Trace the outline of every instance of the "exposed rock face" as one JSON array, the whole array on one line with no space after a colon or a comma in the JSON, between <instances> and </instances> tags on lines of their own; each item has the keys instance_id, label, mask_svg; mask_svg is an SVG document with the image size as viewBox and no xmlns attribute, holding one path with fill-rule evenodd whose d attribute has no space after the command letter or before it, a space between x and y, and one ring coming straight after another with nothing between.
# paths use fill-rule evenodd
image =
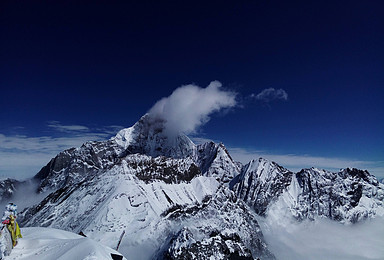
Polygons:
<instances>
[{"instance_id":1,"label":"exposed rock face","mask_svg":"<svg viewBox=\"0 0 384 260\"><path fill-rule=\"evenodd\" d=\"M255 210L257 214L264 216L269 204L277 200L277 199L291 182L293 173L273 162L261 158L257 160L253 160L244 167L241 174L236 177L231 183L232 190L234 190L238 197L242 199Z\"/></svg>"},{"instance_id":2,"label":"exposed rock face","mask_svg":"<svg viewBox=\"0 0 384 260\"><path fill-rule=\"evenodd\" d=\"M259 215L271 214L284 216L287 212L299 220L309 219L313 220L317 217L323 217L342 222L355 222L378 215L384 215L384 185L380 184L375 177L368 172L356 169L346 169L336 173L313 168L309 169L305 169L295 174L274 163L260 158L258 161L252 161L244 167L243 172L231 182L231 186L235 193L254 209ZM273 212L268 211L273 207Z\"/></svg>"},{"instance_id":3,"label":"exposed rock face","mask_svg":"<svg viewBox=\"0 0 384 260\"><path fill-rule=\"evenodd\" d=\"M13 195L17 188L22 182L18 181L14 179L6 178L8 179L1 180L0 183L0 201L6 201L12 198Z\"/></svg>"},{"instance_id":4,"label":"exposed rock face","mask_svg":"<svg viewBox=\"0 0 384 260\"><path fill-rule=\"evenodd\" d=\"M33 226L54 227L72 231L77 233L81 231L88 236L109 246L114 247L123 231L130 235L123 240L121 252L129 257L130 249L146 243L150 240L157 247L153 249L153 256L165 256L164 249L157 253L158 249L167 247L168 257L175 256L172 246L166 243L181 226L191 228L196 244L192 247L200 252L200 259L207 259L211 256L217 256L216 249L220 249L220 255L226 259L231 259L236 256L243 257L262 256L266 259L273 259L273 255L268 249L255 217L248 207L240 200L236 198L235 194L213 177L202 176L200 171L191 159L177 159L161 157L153 158L146 155L132 154L120 159L118 163L110 169L102 171L89 178L70 186L66 185L47 196L41 203L19 214L19 223L23 226ZM206 243L210 243L216 247L211 249ZM169 176L165 169L171 169Z\"/></svg>"},{"instance_id":5,"label":"exposed rock face","mask_svg":"<svg viewBox=\"0 0 384 260\"><path fill-rule=\"evenodd\" d=\"M380 184L375 177L366 171L355 169L345 169L336 173L311 168L303 170L296 174L296 178L301 191L297 199L296 206L294 207L295 217L299 219L307 218L312 219L318 216L324 217L343 222L356 222L366 218L373 217L376 215L384 215L384 185Z\"/></svg>"},{"instance_id":6,"label":"exposed rock face","mask_svg":"<svg viewBox=\"0 0 384 260\"><path fill-rule=\"evenodd\" d=\"M212 259L237 259L252 260L254 259L249 249L245 247L240 238L237 234L222 234L218 232L212 232L209 236L199 241L196 241L191 231L187 228L183 228L172 240L170 246L164 256L164 259Z\"/></svg>"},{"instance_id":7,"label":"exposed rock face","mask_svg":"<svg viewBox=\"0 0 384 260\"><path fill-rule=\"evenodd\" d=\"M230 192L227 188L222 187L212 196L205 199L202 204L192 207L174 208L169 210L166 215L166 219L171 220L178 226L183 226L171 239L165 247L164 253L165 259L253 259L258 257L262 259L275 259L273 255L268 249L255 216L244 203L243 201L237 199L234 193ZM183 225L188 222L188 227Z\"/></svg>"},{"instance_id":8,"label":"exposed rock face","mask_svg":"<svg viewBox=\"0 0 384 260\"><path fill-rule=\"evenodd\" d=\"M98 172L109 169L116 163L118 162L123 150L115 143L111 140L103 142L88 142L77 148L71 148L60 153L54 158L35 175L34 179L40 182L39 190L43 191L59 189L63 187L72 185L83 181L97 174Z\"/></svg>"},{"instance_id":9,"label":"exposed rock face","mask_svg":"<svg viewBox=\"0 0 384 260\"><path fill-rule=\"evenodd\" d=\"M247 259L253 256L263 256L273 259L273 254L269 252L255 217L244 203L236 198L228 188L228 182L241 172L239 164L233 161L223 144L208 143L196 146L184 135L178 136L171 145L162 129L162 122L152 122L145 116L132 127L119 132L116 137L104 142L88 142L81 147L67 150L61 153L49 162L34 178L40 182L40 191L53 191L38 204L19 214L19 223L24 226L35 226L54 227L69 230L77 233L81 231L88 236L113 248L123 231L130 235L122 241L121 250L127 255L139 245L149 243L154 247L152 257L161 257L174 255L169 240L183 227L192 228L196 244L192 247L200 252L199 259L206 259L217 254L216 249L221 248L220 255L226 259L237 257ZM161 254L156 253L160 248L167 248ZM211 249L207 244L216 245Z\"/></svg>"},{"instance_id":10,"label":"exposed rock face","mask_svg":"<svg viewBox=\"0 0 384 260\"><path fill-rule=\"evenodd\" d=\"M121 159L133 154L140 154L147 155L153 158L160 157L166 157L163 159L156 159L158 163L166 158L193 160L195 165L190 170L197 174L198 170L206 176L212 176L225 182L229 181L239 173L239 168L229 155L223 144L219 144L209 143L197 146L186 136L181 134L171 140L165 135L162 121L155 121L145 114L133 127L121 130L116 136L107 141L101 142L88 142L78 148L71 148L60 153L54 158L44 167L37 174L34 179L40 182L39 191L53 190L78 183L93 177L101 172L111 169L114 165L119 163ZM172 172L176 172L167 166L164 170L166 175L170 177ZM141 163L148 166L148 162ZM145 178L145 172L141 176Z\"/></svg>"},{"instance_id":11,"label":"exposed rock face","mask_svg":"<svg viewBox=\"0 0 384 260\"><path fill-rule=\"evenodd\" d=\"M161 156L176 158L182 158L191 157L196 154L196 148L192 141L188 137L183 134L169 136L165 131L165 122L159 119L153 118L150 115L146 114L133 126L129 128L121 130L112 140L125 150L126 154L133 154L137 153L144 154L154 157Z\"/></svg>"},{"instance_id":12,"label":"exposed rock face","mask_svg":"<svg viewBox=\"0 0 384 260\"><path fill-rule=\"evenodd\" d=\"M303 170L295 174L273 162L264 159L254 160L243 166L233 160L223 144L208 143L195 146L186 135L169 137L165 131L163 121L153 119L146 115L130 128L121 130L115 137L103 142L88 142L79 148L73 148L62 152L49 162L33 179L39 182L39 192L47 192L47 196L37 204L20 213L18 219L21 226L39 226L59 228L77 233L81 232L105 245L115 248L122 234L129 234L122 239L120 250L124 255L129 256L141 247L146 249L147 259L274 259L264 240L256 215L280 217L291 216L299 220L323 217L342 222L355 222L378 215L384 215L384 185L366 171L348 169L335 173L312 168ZM12 181L2 181L0 185L0 196L11 196L16 184Z\"/></svg>"},{"instance_id":13,"label":"exposed rock face","mask_svg":"<svg viewBox=\"0 0 384 260\"><path fill-rule=\"evenodd\" d=\"M211 176L216 178L223 183L227 183L240 173L241 168L239 166L232 158L223 144L218 144L211 142L210 142L197 146L197 156L196 161L205 176Z\"/></svg>"}]
</instances>

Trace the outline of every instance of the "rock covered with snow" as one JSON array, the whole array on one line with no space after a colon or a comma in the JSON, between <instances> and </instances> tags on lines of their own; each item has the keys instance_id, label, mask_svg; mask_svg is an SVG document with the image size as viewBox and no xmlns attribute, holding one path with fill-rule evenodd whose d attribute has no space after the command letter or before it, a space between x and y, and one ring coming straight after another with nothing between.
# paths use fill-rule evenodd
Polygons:
<instances>
[{"instance_id":1,"label":"rock covered with snow","mask_svg":"<svg viewBox=\"0 0 384 260\"><path fill-rule=\"evenodd\" d=\"M17 189L17 188L22 182L19 181L14 179L7 178L7 179L0 180L0 202L9 200Z\"/></svg>"},{"instance_id":2,"label":"rock covered with snow","mask_svg":"<svg viewBox=\"0 0 384 260\"><path fill-rule=\"evenodd\" d=\"M88 142L78 148L74 148L68 149L60 153L36 174L34 180L40 182L38 189L40 192L60 189L67 186L70 186L96 176L101 172L107 171L129 155L137 154L146 155L153 158L160 157L178 159L193 160L195 164L205 176L212 176L227 183L239 173L239 168L222 144L209 143L197 146L185 135L181 134L169 138L164 131L164 121L152 119L149 115L144 115L134 126L122 130L114 137L107 141L95 142ZM5 192L8 189L1 189Z\"/></svg>"},{"instance_id":3,"label":"rock covered with snow","mask_svg":"<svg viewBox=\"0 0 384 260\"><path fill-rule=\"evenodd\" d=\"M291 182L293 173L273 162L262 158L257 159L259 160L253 160L246 165L244 167L240 175L239 175L230 183L231 187L237 195L237 196L243 200L255 210L258 215L265 215L267 209L270 203L276 201L290 183Z\"/></svg>"},{"instance_id":4,"label":"rock covered with snow","mask_svg":"<svg viewBox=\"0 0 384 260\"><path fill-rule=\"evenodd\" d=\"M215 179L202 176L199 176L199 171L192 161L177 159L170 159L166 160L162 157L154 158L144 155L129 155L109 170L100 172L96 175L72 185L68 185L53 192L37 205L32 207L20 214L19 218L20 223L29 226L47 226L60 227L78 232L87 228L88 220L95 218L97 214L102 213L106 215L110 212L106 206L113 202L117 211L120 204L125 215L115 214L120 218L122 223L127 223L123 216L130 216L130 213L143 211L143 214L150 216L158 216L169 207L174 204L180 205L197 202L207 195L214 193L219 184ZM57 218L62 215L66 218ZM100 209L105 210L100 213Z\"/></svg>"},{"instance_id":5,"label":"rock covered with snow","mask_svg":"<svg viewBox=\"0 0 384 260\"><path fill-rule=\"evenodd\" d=\"M135 255L135 259L148 259L156 257L167 244L170 252L173 248L166 242L183 227L191 227L193 223L200 223L194 229L194 235L198 242L195 247L199 248L211 242L225 249L220 253L227 258L232 255L247 256L253 254L273 257L264 241L263 236L255 218L244 203L238 200L228 188L228 184L240 171L239 163L234 162L223 144L208 143L196 146L185 136L180 135L176 140L177 145L170 146L161 128L162 122L152 122L145 116L132 127L119 132L116 137L104 142L88 142L81 147L67 150L57 156L34 177L41 181L40 190L45 191L53 190L46 198L36 205L19 214L19 223L23 226L38 226L59 228L76 232L83 232L95 240L111 247L115 247L122 236L120 249L126 255ZM136 255L139 248L146 248L145 253L140 256Z\"/></svg>"},{"instance_id":6,"label":"rock covered with snow","mask_svg":"<svg viewBox=\"0 0 384 260\"><path fill-rule=\"evenodd\" d=\"M209 142L197 146L197 152L196 161L205 176L211 176L216 178L223 183L227 183L240 173L241 168L239 166L232 158L227 150L223 144L217 144L213 142Z\"/></svg>"},{"instance_id":7,"label":"rock covered with snow","mask_svg":"<svg viewBox=\"0 0 384 260\"><path fill-rule=\"evenodd\" d=\"M81 231L96 241L113 248L121 241L120 252L135 259L250 259L259 257L263 259L274 259L265 242L255 214L280 218L288 215L300 220L324 217L343 222L353 222L383 214L383 185L367 172L354 169L346 169L337 173L333 173L312 168L303 170L295 174L273 162L263 159L254 160L243 166L233 160L223 144L209 143L195 145L186 135L169 136L164 128L164 122L145 115L134 126L120 131L115 137L103 142L87 142L83 146L63 151L48 163L33 179L39 182L38 191L48 194L43 200L19 214L19 221L22 226L36 226L60 228L77 233Z\"/></svg>"},{"instance_id":8,"label":"rock covered with snow","mask_svg":"<svg viewBox=\"0 0 384 260\"><path fill-rule=\"evenodd\" d=\"M355 169L345 169L336 173L314 168L308 169L304 169L295 174L274 163L264 159L260 159L257 161L252 161L244 167L243 172L231 182L231 186L237 195L254 208L257 213L263 215L268 214L277 217L284 217L287 213L299 220L310 219L314 219L318 217L323 217L342 222L353 223L368 218L384 215L384 185L380 184L376 178L367 171Z\"/></svg>"},{"instance_id":9,"label":"rock covered with snow","mask_svg":"<svg viewBox=\"0 0 384 260\"><path fill-rule=\"evenodd\" d=\"M40 182L40 184L38 188L40 192L50 190L58 189L76 184L97 174L97 173L111 168L118 160L123 151L117 144L109 140L108 141L98 142L88 142L82 145L81 147L68 149L60 153L54 158L35 175L34 180Z\"/></svg>"},{"instance_id":10,"label":"rock covered with snow","mask_svg":"<svg viewBox=\"0 0 384 260\"><path fill-rule=\"evenodd\" d=\"M184 158L194 156L196 152L196 148L193 142L184 134L170 135L165 131L165 121L161 119L155 118L146 113L133 127L121 130L116 136L111 139L124 149L127 154L132 154L136 153L145 154L153 157L162 156L176 158Z\"/></svg>"},{"instance_id":11,"label":"rock covered with snow","mask_svg":"<svg viewBox=\"0 0 384 260\"><path fill-rule=\"evenodd\" d=\"M296 174L297 182L301 190L300 194L297 198L296 204L293 208L295 213L295 217L299 219L308 218L313 219L317 216L325 217L342 222L350 222L354 223L367 218L375 217L375 215L384 216L384 185L380 184L376 178L367 171L350 168L345 169L335 173L314 168L309 169L305 169Z\"/></svg>"},{"instance_id":12,"label":"rock covered with snow","mask_svg":"<svg viewBox=\"0 0 384 260\"><path fill-rule=\"evenodd\" d=\"M19 221L22 226L38 226L59 228L72 231L77 233L81 231L95 240L112 248L116 247L121 235L126 234L121 243L120 250L126 257L135 253L138 247L147 247L146 254L143 259L153 258L166 241L166 238L181 226L191 226L191 223L199 223L200 234L207 234L207 229L213 227L220 232L230 229L232 235L236 234L241 240L232 242L235 249L240 247L244 241L259 253L264 254L268 251L261 232L257 225L257 221L249 212L248 208L235 198L234 194L225 187L220 188L226 190L230 195L218 191L221 185L215 177L202 176L200 171L192 159L177 159L161 157L154 158L146 155L132 154L123 158L113 167L71 186L65 186L53 192L37 205L19 214ZM224 236L220 242L230 243ZM248 252L244 246L241 252ZM224 251L230 255L230 251Z\"/></svg>"},{"instance_id":13,"label":"rock covered with snow","mask_svg":"<svg viewBox=\"0 0 384 260\"><path fill-rule=\"evenodd\" d=\"M163 247L163 256L167 259L252 259L256 258L267 259L275 259L274 255L269 251L258 223L254 214L242 200L237 199L234 193L223 186L212 196L206 197L203 203L190 207L178 207L169 209L165 216L165 220L170 222L178 227L182 227L179 231L172 235Z\"/></svg>"},{"instance_id":14,"label":"rock covered with snow","mask_svg":"<svg viewBox=\"0 0 384 260\"><path fill-rule=\"evenodd\" d=\"M228 234L224 234L213 231L206 237L196 241L192 232L186 226L171 240L171 244L164 256L164 259L215 259L236 259L253 260L253 258L250 250L244 246L240 238L236 233Z\"/></svg>"}]
</instances>

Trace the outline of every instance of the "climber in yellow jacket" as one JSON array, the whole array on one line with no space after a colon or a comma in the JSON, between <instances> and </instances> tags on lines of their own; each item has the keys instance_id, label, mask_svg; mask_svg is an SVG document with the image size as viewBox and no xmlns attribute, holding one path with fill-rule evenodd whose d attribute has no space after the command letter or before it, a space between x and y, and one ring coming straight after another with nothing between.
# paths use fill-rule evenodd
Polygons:
<instances>
[{"instance_id":1,"label":"climber in yellow jacket","mask_svg":"<svg viewBox=\"0 0 384 260\"><path fill-rule=\"evenodd\" d=\"M16 222L16 218L14 215L10 215L9 218L9 223L7 226L7 227L11 234L13 246L14 248L17 244L17 240L22 237L18 223Z\"/></svg>"},{"instance_id":2,"label":"climber in yellow jacket","mask_svg":"<svg viewBox=\"0 0 384 260\"><path fill-rule=\"evenodd\" d=\"M1 224L0 225L4 227L5 226L8 230L12 240L12 248L17 245L17 240L22 237L19 226L16 220L17 216L17 207L14 203L10 203L6 206L6 210L3 215Z\"/></svg>"}]
</instances>

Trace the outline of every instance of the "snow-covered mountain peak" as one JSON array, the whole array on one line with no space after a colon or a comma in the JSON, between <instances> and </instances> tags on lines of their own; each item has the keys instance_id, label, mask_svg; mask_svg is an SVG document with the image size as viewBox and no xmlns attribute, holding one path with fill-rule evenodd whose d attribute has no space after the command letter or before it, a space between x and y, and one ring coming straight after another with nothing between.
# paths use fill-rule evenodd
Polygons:
<instances>
[{"instance_id":1,"label":"snow-covered mountain peak","mask_svg":"<svg viewBox=\"0 0 384 260\"><path fill-rule=\"evenodd\" d=\"M377 178L366 170L362 170L354 168L345 168L347 169L343 169L341 172L347 176L349 176L355 179L361 179L370 184L376 185L377 186L379 182Z\"/></svg>"},{"instance_id":2,"label":"snow-covered mountain peak","mask_svg":"<svg viewBox=\"0 0 384 260\"><path fill-rule=\"evenodd\" d=\"M283 173L289 172L288 170L282 167L276 163L267 159L261 158L255 160L255 159L251 160L245 167L243 171L243 176L251 174L255 175L253 177L258 179L261 182L265 182L270 180Z\"/></svg>"},{"instance_id":3,"label":"snow-covered mountain peak","mask_svg":"<svg viewBox=\"0 0 384 260\"><path fill-rule=\"evenodd\" d=\"M223 144L222 143L218 144L213 142L208 142L197 146L196 161L199 167L204 175L209 176L215 177L222 182L227 183L240 173L241 167L238 163L234 161Z\"/></svg>"},{"instance_id":4,"label":"snow-covered mountain peak","mask_svg":"<svg viewBox=\"0 0 384 260\"><path fill-rule=\"evenodd\" d=\"M238 197L242 199L250 205L259 215L264 215L269 204L276 199L276 197L284 191L291 181L293 173L273 162L262 158L250 161L247 165L244 166L240 175L236 176L229 186L234 190Z\"/></svg>"},{"instance_id":5,"label":"snow-covered mountain peak","mask_svg":"<svg viewBox=\"0 0 384 260\"><path fill-rule=\"evenodd\" d=\"M224 144L211 142L196 145L184 134L173 135L167 130L166 122L146 114L131 127L122 130L109 140L98 142L88 142L78 148L71 148L60 153L47 164L33 179L37 181L39 191L47 192L39 203L21 212L18 217L21 226L38 226L57 227L77 233L81 231L97 241L115 249L121 241L120 252L133 259L229 259L236 256L245 259L260 256L264 259L274 259L265 243L254 213L279 220L286 216L300 220L323 217L342 222L353 222L384 215L384 186L369 172L352 168L348 168L335 173L315 168L304 169L296 174L272 161L262 158L255 159L244 165L233 160ZM11 197L17 186L14 181L4 182L0 187L0 197Z\"/></svg>"},{"instance_id":6,"label":"snow-covered mountain peak","mask_svg":"<svg viewBox=\"0 0 384 260\"><path fill-rule=\"evenodd\" d=\"M167 123L162 119L156 118L146 113L137 123L135 123L132 127L120 130L116 136L111 139L124 149L127 154L138 153L145 154L153 157L162 156L176 158L184 158L196 155L196 146L187 136L181 133L175 135L168 132L165 127Z\"/></svg>"},{"instance_id":7,"label":"snow-covered mountain peak","mask_svg":"<svg viewBox=\"0 0 384 260\"><path fill-rule=\"evenodd\" d=\"M352 168L348 168L337 172L332 172L312 167L313 168L303 169L295 174L273 162L260 158L245 165L240 175L235 178L231 183L230 187L236 192L237 196L241 198L254 208L257 213L261 215L277 216L281 217L290 215L299 220L310 219L314 219L318 217L324 217L343 222L357 222L364 219L384 215L384 186L378 182L376 178L367 171Z\"/></svg>"}]
</instances>

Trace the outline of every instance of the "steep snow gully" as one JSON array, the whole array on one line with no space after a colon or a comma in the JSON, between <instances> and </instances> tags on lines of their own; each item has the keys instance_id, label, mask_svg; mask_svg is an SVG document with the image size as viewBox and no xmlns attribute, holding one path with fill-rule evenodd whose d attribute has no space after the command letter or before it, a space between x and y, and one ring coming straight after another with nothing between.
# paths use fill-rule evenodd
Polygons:
<instances>
[{"instance_id":1,"label":"steep snow gully","mask_svg":"<svg viewBox=\"0 0 384 260\"><path fill-rule=\"evenodd\" d=\"M320 223L324 220L348 228L358 225L364 225L367 220L384 217L384 185L368 172L356 169L345 169L335 173L313 168L294 173L273 162L260 158L243 165L233 160L224 145L211 142L196 146L186 135L168 136L164 128L164 122L145 115L134 126L120 131L115 137L103 142L88 142L78 148L69 149L60 153L38 172L33 179L23 183L9 179L0 182L0 194L2 202L16 198L20 186L36 183L36 196L43 196L38 202L25 208L18 216L24 237L8 259L50 259L54 255L59 257L54 259L112 259L110 255L119 246L119 252L128 259L274 259L287 255L297 259L314 259L310 252L291 253L296 250L291 245L281 246L284 241L273 238L271 234L277 234L276 227L280 227L287 232L298 225L303 228L294 229L304 232L306 223ZM384 253L376 248L369 248L373 252L368 259L384 259ZM375 239L379 245L384 245L383 237ZM79 237L75 233L83 232L88 238ZM324 252L329 260L338 254L330 255ZM306 237L301 240L296 243L305 243ZM338 258L343 260L343 254L339 253ZM290 237L286 233L279 238Z\"/></svg>"}]
</instances>

